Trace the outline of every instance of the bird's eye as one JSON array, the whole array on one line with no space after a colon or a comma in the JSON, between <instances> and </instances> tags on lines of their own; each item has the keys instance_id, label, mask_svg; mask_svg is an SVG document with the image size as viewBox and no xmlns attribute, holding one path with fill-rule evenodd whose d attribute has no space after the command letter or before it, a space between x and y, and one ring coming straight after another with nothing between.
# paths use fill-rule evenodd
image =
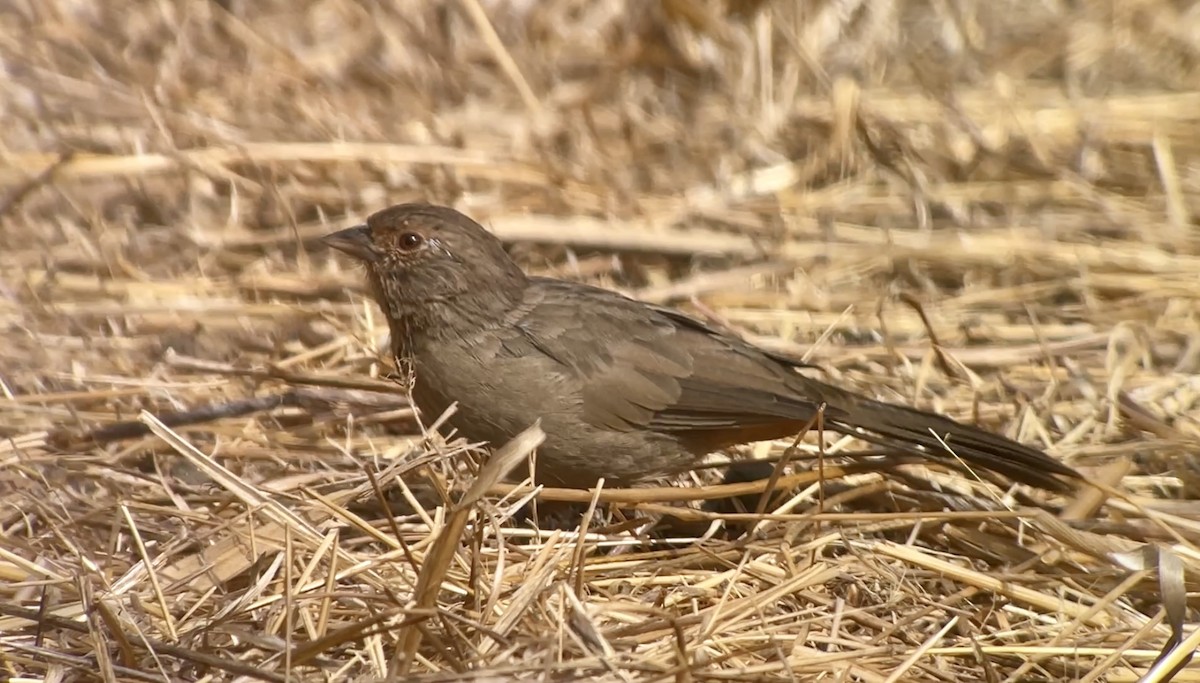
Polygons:
<instances>
[{"instance_id":1,"label":"bird's eye","mask_svg":"<svg viewBox=\"0 0 1200 683\"><path fill-rule=\"evenodd\" d=\"M409 232L401 235L399 242L401 248L407 251L411 251L416 249L423 243L424 239L419 233Z\"/></svg>"}]
</instances>

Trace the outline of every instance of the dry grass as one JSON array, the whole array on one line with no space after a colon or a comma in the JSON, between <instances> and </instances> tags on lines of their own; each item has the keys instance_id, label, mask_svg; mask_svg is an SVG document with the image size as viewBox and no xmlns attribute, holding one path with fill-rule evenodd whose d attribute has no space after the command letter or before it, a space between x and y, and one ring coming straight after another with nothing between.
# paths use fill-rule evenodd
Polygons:
<instances>
[{"instance_id":1,"label":"dry grass","mask_svg":"<svg viewBox=\"0 0 1200 683\"><path fill-rule=\"evenodd\" d=\"M373 2L16 0L0 8L0 392L0 675L23 680L301 679L735 681L1157 681L1195 645L1199 510L1200 363L1200 4L1159 0L762 3L487 0ZM395 519L371 505L431 472L454 499L499 477L461 443L424 439L378 352L384 331L353 270L313 245L315 238L388 203L421 198L457 205L495 229L532 270L600 282L714 316L762 343L810 353L841 383L980 422L1046 448L1109 488L1064 499L1011 493L961 475L909 465L883 474L826 462L824 488L808 475L748 534L728 518L713 526L677 498L711 494L712 472L688 485L596 497L582 531L537 531L511 517L529 489ZM1177 658L1147 674L1164 647ZM1200 680L1200 669L1182 669L1175 681Z\"/></svg>"}]
</instances>

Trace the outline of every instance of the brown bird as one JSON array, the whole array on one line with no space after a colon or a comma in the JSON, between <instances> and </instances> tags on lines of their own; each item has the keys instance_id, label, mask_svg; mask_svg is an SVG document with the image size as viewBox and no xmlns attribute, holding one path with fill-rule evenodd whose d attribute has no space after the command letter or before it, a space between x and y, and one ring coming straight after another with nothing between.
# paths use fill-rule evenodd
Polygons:
<instances>
[{"instance_id":1,"label":"brown bird","mask_svg":"<svg viewBox=\"0 0 1200 683\"><path fill-rule=\"evenodd\" d=\"M414 372L413 399L423 415L437 417L457 401L450 424L471 440L502 444L540 418L548 438L538 450L536 475L540 483L585 488L602 478L616 486L692 468L709 452L733 445L788 436L808 425L823 403L825 426L876 444L952 464L960 461L1042 489L1063 490L1080 474L1038 450L944 416L870 399L799 374L799 363L753 345L677 311L650 305L592 286L526 275L504 250L499 240L471 219L448 207L404 203L373 214L366 223L328 235L323 241L367 264L371 291L388 320L395 358Z\"/></svg>"}]
</instances>

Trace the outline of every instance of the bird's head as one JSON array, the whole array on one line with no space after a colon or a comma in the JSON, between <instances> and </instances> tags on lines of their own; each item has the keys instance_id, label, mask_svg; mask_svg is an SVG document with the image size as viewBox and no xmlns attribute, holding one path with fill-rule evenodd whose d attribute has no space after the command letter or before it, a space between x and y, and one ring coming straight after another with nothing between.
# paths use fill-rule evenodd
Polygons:
<instances>
[{"instance_id":1,"label":"bird's head","mask_svg":"<svg viewBox=\"0 0 1200 683\"><path fill-rule=\"evenodd\" d=\"M427 204L413 203L393 206L371 215L366 222L328 235L323 240L326 244L355 258L368 268L374 297L389 317L427 317L435 308L455 309L466 315L497 315L511 307L526 285L526 276L506 252L498 239L470 218L451 208Z\"/></svg>"}]
</instances>

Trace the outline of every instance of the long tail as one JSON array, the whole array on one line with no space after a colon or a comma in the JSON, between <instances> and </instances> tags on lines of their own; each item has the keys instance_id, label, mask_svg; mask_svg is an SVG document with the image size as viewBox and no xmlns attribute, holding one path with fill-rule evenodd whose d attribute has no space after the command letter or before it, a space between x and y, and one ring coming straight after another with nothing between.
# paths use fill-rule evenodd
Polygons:
<instances>
[{"instance_id":1,"label":"long tail","mask_svg":"<svg viewBox=\"0 0 1200 683\"><path fill-rule=\"evenodd\" d=\"M1083 475L1039 450L997 434L937 414L874 400L804 377L804 383L812 396L820 396L827 405L826 424L838 431L850 434L876 445L900 449L908 453L952 463L958 459L967 464L989 470L1017 482L1052 491L1066 492L1074 487L1065 480L1081 480Z\"/></svg>"}]
</instances>

